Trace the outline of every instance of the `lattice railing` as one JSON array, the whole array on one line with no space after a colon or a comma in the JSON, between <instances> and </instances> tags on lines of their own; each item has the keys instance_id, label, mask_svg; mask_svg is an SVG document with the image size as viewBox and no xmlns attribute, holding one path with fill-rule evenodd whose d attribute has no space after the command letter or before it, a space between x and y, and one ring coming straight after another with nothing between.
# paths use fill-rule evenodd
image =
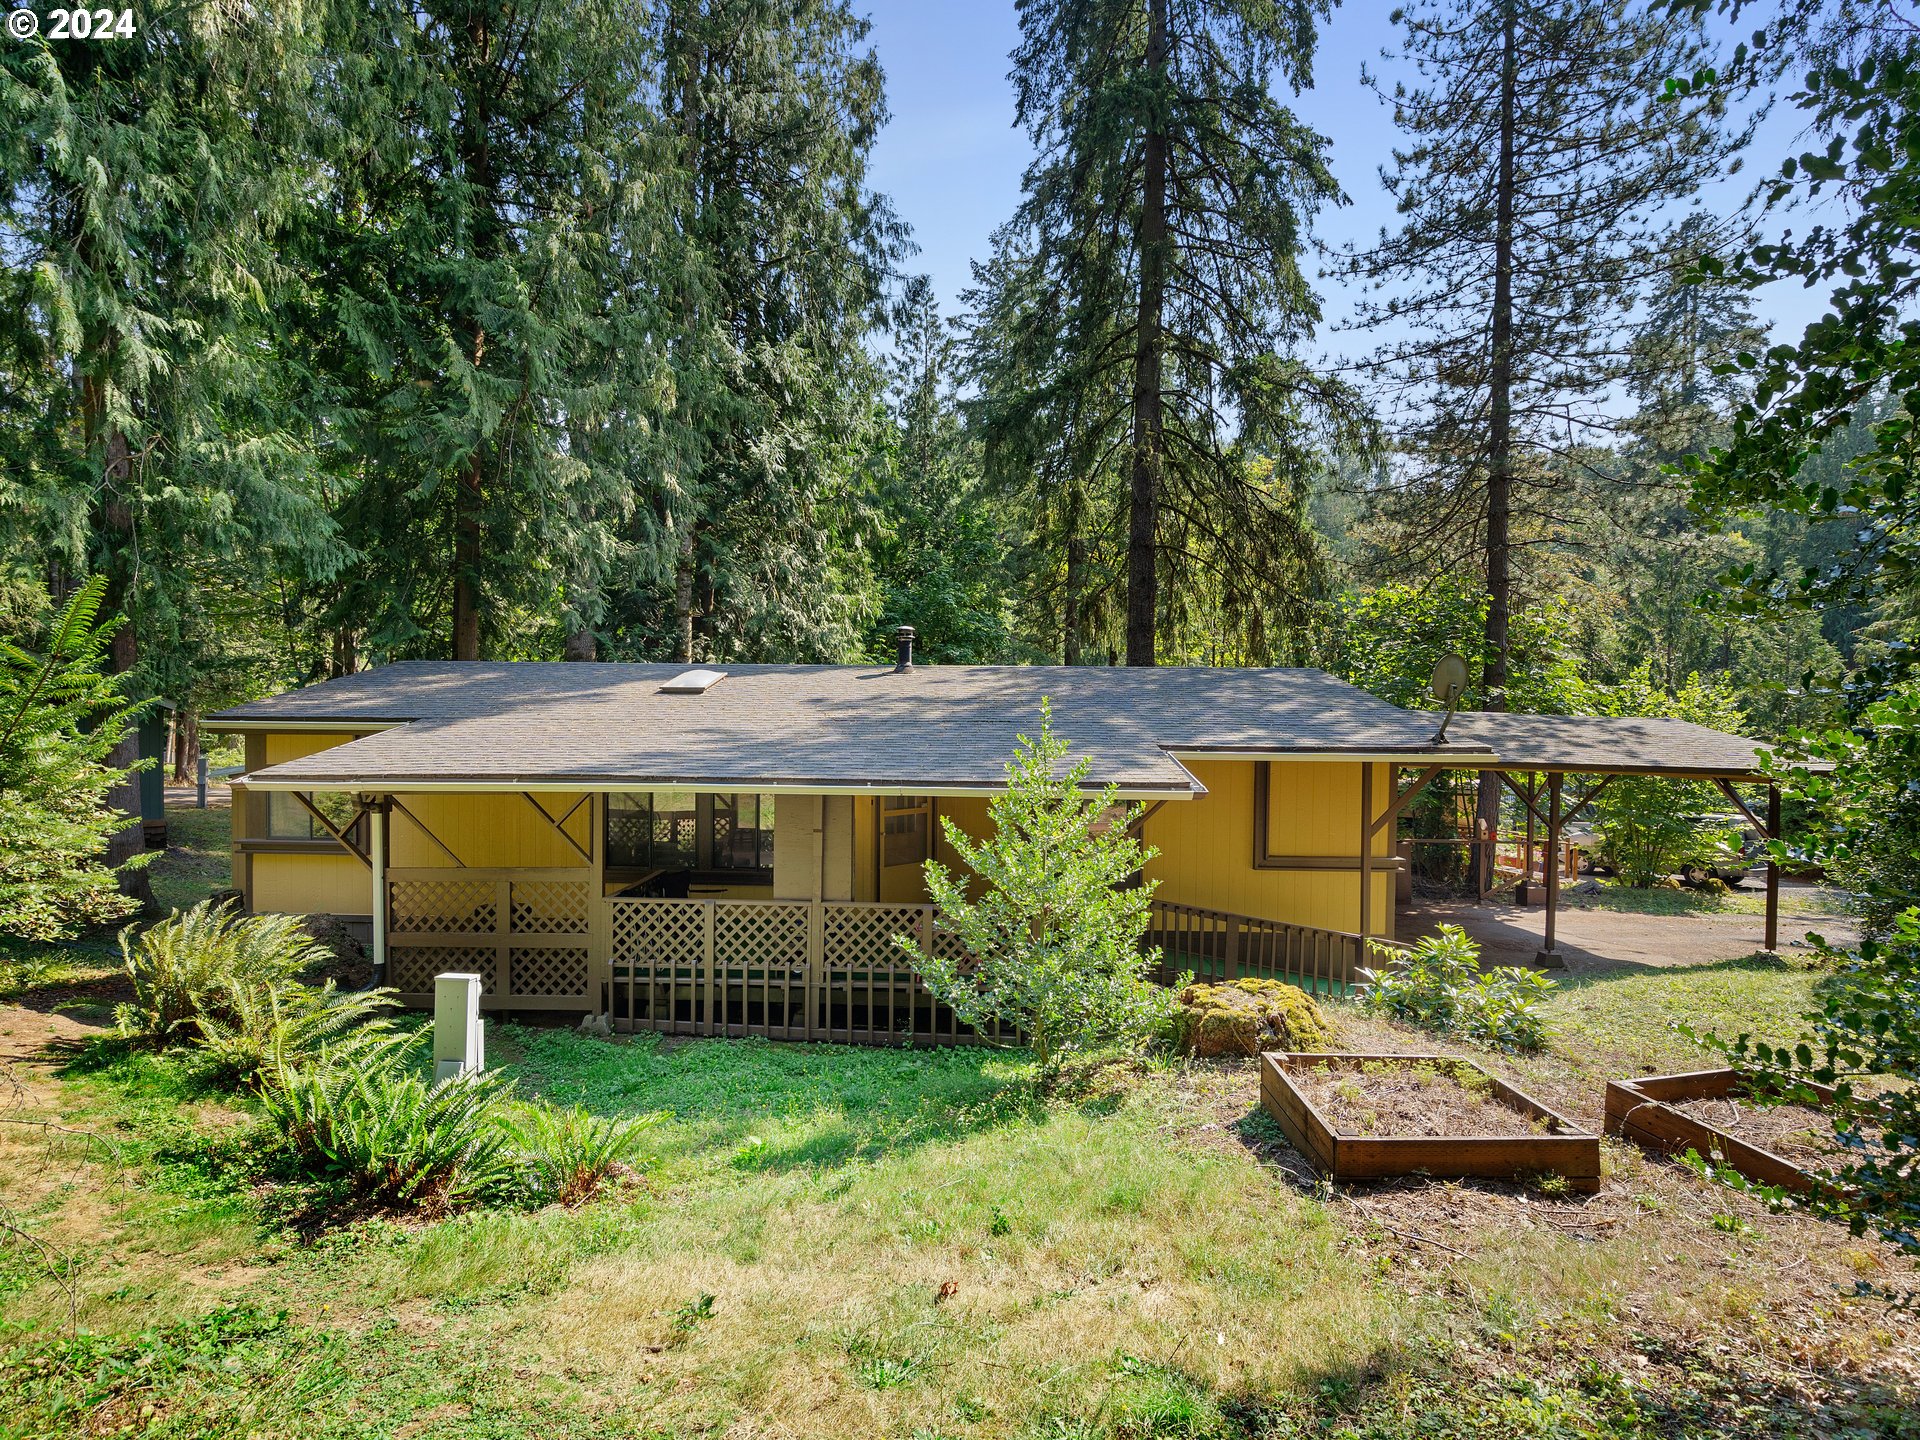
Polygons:
<instances>
[{"instance_id":1,"label":"lattice railing","mask_svg":"<svg viewBox=\"0 0 1920 1440\"><path fill-rule=\"evenodd\" d=\"M437 973L476 973L481 976L483 999L492 1007L520 1009L593 1009L593 873L588 870L392 870L388 872L388 983L410 1003L426 1003Z\"/></svg>"},{"instance_id":2,"label":"lattice railing","mask_svg":"<svg viewBox=\"0 0 1920 1440\"><path fill-rule=\"evenodd\" d=\"M904 936L949 947L955 942L937 927L932 906L829 901L669 900L611 898L605 902L610 942L608 1000L616 1025L685 1034L758 1034L774 1038L886 1043L950 1043L974 1038L947 1008L936 1003L895 938Z\"/></svg>"}]
</instances>

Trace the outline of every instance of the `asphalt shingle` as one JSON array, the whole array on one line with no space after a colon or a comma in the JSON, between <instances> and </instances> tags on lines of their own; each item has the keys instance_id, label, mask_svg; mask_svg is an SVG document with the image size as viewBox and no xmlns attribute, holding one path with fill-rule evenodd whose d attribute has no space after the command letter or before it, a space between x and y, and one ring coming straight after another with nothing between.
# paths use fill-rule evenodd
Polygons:
<instances>
[{"instance_id":1,"label":"asphalt shingle","mask_svg":"<svg viewBox=\"0 0 1920 1440\"><path fill-rule=\"evenodd\" d=\"M1302 669L921 666L902 673L885 666L724 666L727 677L702 694L666 694L660 686L687 667L672 664L401 662L233 708L204 723L389 724L396 727L258 773L257 780L329 788L344 784L567 782L623 786L991 788L1001 783L1018 734L1037 732L1042 698L1052 700L1055 731L1093 761L1092 781L1142 793L1196 793L1200 788L1176 754L1222 752L1286 755L1399 755L1471 763L1485 748L1454 736L1438 750L1430 743L1437 717L1399 709L1321 671Z\"/></svg>"}]
</instances>

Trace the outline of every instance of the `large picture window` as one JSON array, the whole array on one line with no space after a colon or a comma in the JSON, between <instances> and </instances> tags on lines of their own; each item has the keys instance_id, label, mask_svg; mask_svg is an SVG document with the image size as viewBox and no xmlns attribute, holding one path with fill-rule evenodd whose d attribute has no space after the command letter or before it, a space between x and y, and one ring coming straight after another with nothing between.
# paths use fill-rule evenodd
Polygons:
<instances>
[{"instance_id":1,"label":"large picture window","mask_svg":"<svg viewBox=\"0 0 1920 1440\"><path fill-rule=\"evenodd\" d=\"M773 866L774 796L750 794L698 794L688 791L621 792L609 795L606 810L606 860L609 871L688 870L770 874Z\"/></svg>"}]
</instances>

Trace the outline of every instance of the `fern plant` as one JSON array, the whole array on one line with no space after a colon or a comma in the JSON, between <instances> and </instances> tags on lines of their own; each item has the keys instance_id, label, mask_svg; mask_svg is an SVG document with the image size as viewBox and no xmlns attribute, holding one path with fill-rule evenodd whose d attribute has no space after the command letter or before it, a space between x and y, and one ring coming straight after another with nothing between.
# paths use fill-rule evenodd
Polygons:
<instances>
[{"instance_id":1,"label":"fern plant","mask_svg":"<svg viewBox=\"0 0 1920 1440\"><path fill-rule=\"evenodd\" d=\"M197 1021L203 1071L212 1079L227 1086L249 1085L263 1089L294 1068L309 1061L331 1046L344 1056L343 1044L350 1034L364 1044L390 1033L385 1015L397 1006L392 989L341 992L330 980L319 988L232 983L225 985L225 1005L200 1011Z\"/></svg>"},{"instance_id":2,"label":"fern plant","mask_svg":"<svg viewBox=\"0 0 1920 1440\"><path fill-rule=\"evenodd\" d=\"M444 1210L481 1191L494 1189L509 1179L505 1164L512 1133L501 1121L500 1108L512 1092L512 1081L496 1071L430 1085L418 1072L418 1052L425 1036L400 1032L370 1037L363 1034L342 1046L326 1046L311 1061L281 1069L261 1091L262 1114L298 1165L316 1178L337 1181L357 1202L382 1208Z\"/></svg>"},{"instance_id":3,"label":"fern plant","mask_svg":"<svg viewBox=\"0 0 1920 1440\"><path fill-rule=\"evenodd\" d=\"M507 1190L495 1197L523 1203L577 1206L593 1198L608 1182L640 1162L643 1135L659 1120L656 1114L604 1118L578 1108L559 1108L542 1103L524 1108L510 1119L513 1144Z\"/></svg>"},{"instance_id":4,"label":"fern plant","mask_svg":"<svg viewBox=\"0 0 1920 1440\"><path fill-rule=\"evenodd\" d=\"M0 637L0 932L36 940L57 940L127 916L135 903L119 892L117 873L100 861L110 838L129 824L129 817L105 804L109 791L130 772L109 762L139 710L105 672L107 646L119 622L100 618L106 579L96 576L71 596L52 621L40 654ZM144 851L127 862L131 867L148 863Z\"/></svg>"},{"instance_id":5,"label":"fern plant","mask_svg":"<svg viewBox=\"0 0 1920 1440\"><path fill-rule=\"evenodd\" d=\"M183 912L178 911L135 937L131 927L119 936L124 968L135 998L117 1009L116 1018L124 1036L161 1046L202 1037L208 1020L231 1027L240 1023L237 1004L263 1004L266 993L285 991L325 953L292 916L244 916L207 901Z\"/></svg>"}]
</instances>

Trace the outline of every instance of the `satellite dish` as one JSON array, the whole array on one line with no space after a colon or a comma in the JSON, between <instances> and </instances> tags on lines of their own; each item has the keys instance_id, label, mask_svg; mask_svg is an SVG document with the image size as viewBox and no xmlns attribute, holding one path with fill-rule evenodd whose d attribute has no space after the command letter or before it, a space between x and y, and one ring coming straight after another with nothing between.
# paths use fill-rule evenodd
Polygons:
<instances>
[{"instance_id":1,"label":"satellite dish","mask_svg":"<svg viewBox=\"0 0 1920 1440\"><path fill-rule=\"evenodd\" d=\"M1431 742L1436 745L1444 743L1448 726L1466 690L1469 674L1466 660L1457 653L1449 653L1436 662L1431 676L1431 694L1446 707L1446 713Z\"/></svg>"}]
</instances>

